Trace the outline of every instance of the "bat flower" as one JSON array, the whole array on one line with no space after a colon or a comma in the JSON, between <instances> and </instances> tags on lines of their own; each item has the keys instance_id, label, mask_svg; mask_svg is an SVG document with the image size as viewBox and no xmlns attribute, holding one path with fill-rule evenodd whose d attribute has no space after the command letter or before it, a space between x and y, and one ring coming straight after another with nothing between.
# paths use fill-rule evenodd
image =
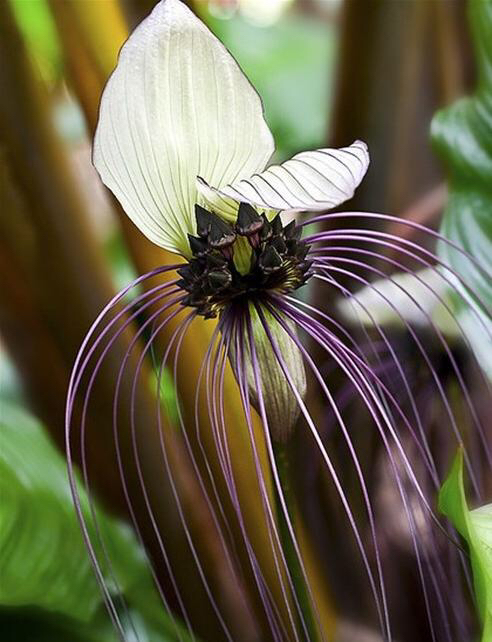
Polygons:
<instances>
[{"instance_id":1,"label":"bat flower","mask_svg":"<svg viewBox=\"0 0 492 642\"><path fill-rule=\"evenodd\" d=\"M275 147L258 94L223 45L180 0L163 0L129 37L103 93L92 158L101 178L136 226L151 242L181 257L175 265L158 268L136 280L110 302L90 330L77 359L68 395L67 440L70 445L76 398L85 391L85 410L96 374L131 322L139 321L137 335L154 358L153 345L164 328L174 328L156 368L160 382L168 365L176 381L182 340L193 324L218 321L195 385L206 390L209 420L225 485L236 509L271 639L314 639L310 629L321 621L279 479L278 449L288 441L296 425L305 431L317 453L307 450L319 475L329 475L341 503L365 577L369 582L384 639L392 639L391 600L385 585L383 550L403 549L413 558L430 627L459 630L466 618L458 608L444 609L445 600L457 600L462 590L455 568L442 567L443 547L448 544L428 495L439 488L446 470L436 460L432 446L444 429L448 441L441 461L448 462L457 444L464 445L465 459L477 496L482 492L480 476L470 463L466 441L474 434L474 450L490 465L490 452L456 347L465 350L472 340L451 308L448 293L480 300L429 248L439 235L416 224L380 214L322 213L350 199L367 171L370 154L361 140L341 149L325 148L298 153L282 164L269 164ZM276 542L280 540L265 479L259 485L286 608L278 608L243 524L224 425L224 371L231 363L260 479L263 474L255 447L252 424L260 419L280 508L298 570L294 572ZM199 573L214 612L228 639L235 637L205 574ZM175 412L194 463L185 423L194 419L199 434L197 410L178 405ZM121 371L129 364L132 344L123 360L115 391L114 435L117 439L118 409L123 402ZM294 575L304 580L315 624L310 623ZM173 580L174 593L182 618L189 624L186 601L180 598L179 583ZM355 479L339 465L343 448ZM128 391L133 423L137 384ZM483 310L475 313L477 326L487 333ZM355 558L344 537L339 544L349 559ZM346 384L332 390L330 371ZM415 392L416 380L426 382L424 393ZM476 380L483 382L483 372L474 361ZM143 356L136 364L135 382L143 368ZM389 518L382 512L389 502L393 516ZM453 590L442 589L449 574ZM299 220L298 212L318 212ZM451 404L449 389L451 379L455 398ZM429 427L431 398L434 428ZM465 432L463 422L477 428Z\"/></svg>"},{"instance_id":2,"label":"bat flower","mask_svg":"<svg viewBox=\"0 0 492 642\"><path fill-rule=\"evenodd\" d=\"M225 327L226 319L251 319L271 374L265 387L267 413L274 431L288 433L294 423L297 404L269 346L269 339L259 328L258 315L267 312L262 302L292 291L304 284L310 275L309 245L300 239L300 229L292 222L285 226L279 212L327 210L350 198L367 170L369 159L366 145L359 141L344 149L322 149L300 153L281 165L267 165L274 151L274 139L265 121L261 99L224 46L184 4L176 0L159 3L149 17L138 27L121 50L118 65L104 91L94 143L93 161L104 183L112 190L133 222L154 243L187 259L187 265L179 270L181 278L178 284L187 294L183 301L205 318L220 316ZM296 386L302 394L305 387L302 360L293 343L272 319L271 328L283 351L287 350ZM235 349L231 346L230 354L237 368Z\"/></svg>"}]
</instances>

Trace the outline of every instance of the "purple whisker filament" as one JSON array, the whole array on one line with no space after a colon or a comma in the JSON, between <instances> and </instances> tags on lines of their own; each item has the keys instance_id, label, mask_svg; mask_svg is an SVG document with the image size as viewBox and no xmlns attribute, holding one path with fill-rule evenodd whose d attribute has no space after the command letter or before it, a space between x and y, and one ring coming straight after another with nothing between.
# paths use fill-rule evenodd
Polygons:
<instances>
[{"instance_id":1,"label":"purple whisker filament","mask_svg":"<svg viewBox=\"0 0 492 642\"><path fill-rule=\"evenodd\" d=\"M384 640L403 639L412 609L423 617L428 640L472 639L475 630L466 589L467 565L452 528L435 513L436 497L457 447L462 447L473 501L483 501L490 491L491 451L487 414L492 396L491 384L479 364L469 336L448 297L421 276L422 270L437 271L443 283L467 304L477 324L490 337L490 313L477 291L428 247L383 231L349 227L354 218L412 228L434 243L446 244L478 270L484 270L473 257L429 229L385 215L355 213L319 215L296 227L244 208L235 228L204 211L198 213L198 234L191 242L193 255L188 264L160 268L138 278L107 305L90 329L75 362L67 398L66 439L70 483L82 530L107 606L121 639L128 639L131 615L123 597L93 499L97 388L102 371L113 368L112 426L96 426L112 437L114 460L108 462L136 534L148 554L148 564L164 610L183 623L190 637L203 635L179 566L189 563L210 617L227 640L238 639L231 612L218 590L221 578L211 577L188 488L196 488L217 547L229 577L237 578L237 600L272 640L311 640L313 626L321 639L328 639L298 524L304 524L342 613L351 613L359 598L360 618L379 628ZM230 434L237 428L256 476L250 495L255 496L269 551L259 550L241 489L238 455ZM454 334L448 335L428 308L394 274L409 274L454 321ZM201 363L193 365L193 394L184 398L183 390L190 387L183 355L199 323L211 326L208 347L196 346ZM404 295L423 320L420 325L408 320L403 309L375 283L385 279ZM396 325L381 323L357 292L365 289L390 313ZM404 600L396 589L399 564L403 564L411 594ZM354 303L362 316L344 319L336 305L339 299ZM159 504L158 486L164 488L171 516L168 533ZM88 511L82 505L74 461L81 465L83 485L89 497ZM237 427L229 425L231 376L236 392ZM140 406L148 396L152 401L151 425L141 425ZM352 562L346 577L336 577L337 557ZM336 223L336 229L306 233L306 226ZM287 484L279 453L287 454L292 478ZM174 543L182 541L179 564ZM264 559L271 559L273 572L267 572ZM340 539L332 540L333 526Z\"/></svg>"}]
</instances>

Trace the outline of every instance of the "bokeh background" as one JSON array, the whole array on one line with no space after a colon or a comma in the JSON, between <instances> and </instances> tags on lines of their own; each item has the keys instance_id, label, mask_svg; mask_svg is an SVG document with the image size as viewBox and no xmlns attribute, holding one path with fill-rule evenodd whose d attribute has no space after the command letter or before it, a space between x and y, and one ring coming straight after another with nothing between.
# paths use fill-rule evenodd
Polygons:
<instances>
[{"instance_id":1,"label":"bokeh background","mask_svg":"<svg viewBox=\"0 0 492 642\"><path fill-rule=\"evenodd\" d=\"M153 0L0 0L0 330L0 519L0 627L4 641L116 640L85 551L71 503L64 464L64 404L71 368L85 332L108 299L137 275L171 260L167 254L149 243L127 219L91 167L91 145L101 92L127 34L152 8ZM430 143L430 123L435 112L473 89L476 75L464 0L195 0L188 3L228 47L263 98L267 119L277 143L276 160L284 160L298 151L325 146L345 146L358 137L368 143L373 162L350 208L389 213L438 229L447 196L443 171ZM178 640L175 625L159 604L142 550L126 519L110 433L111 393L117 364L109 364L98 383L88 443L91 473L103 525L113 548L121 588L133 617L127 640ZM339 622L339 640L378 640L371 605L354 587L364 586L361 570L350 570L351 547L310 564L329 629ZM337 512L330 513L332 498L307 446L299 443L297 461L305 524L312 538L305 546L315 560L321 549L337 549ZM193 481L187 484L189 521L201 533L200 554L229 618L237 620L237 639L261 639L263 623L245 617L231 577L224 577ZM154 487L155 498L162 494L162 523L171 524L168 544L198 636L205 640L222 640L215 618L211 617L190 560L181 550L180 532L165 491ZM426 640L423 605L408 599L417 582L410 569L408 551L395 551L395 571L402 588L400 598L394 597L402 640ZM185 369L206 349L209 332L198 331L189 335L182 358ZM253 471L249 463L241 463L241 486L246 497ZM183 467L180 482L186 486L186 467L176 435L176 468ZM257 507L252 499L245 503L245 515L255 523ZM152 443L144 455L152 478ZM164 395L173 399L173 381L166 380ZM241 461L241 440L236 435L235 456ZM147 412L143 397L139 412L144 423Z\"/></svg>"}]
</instances>

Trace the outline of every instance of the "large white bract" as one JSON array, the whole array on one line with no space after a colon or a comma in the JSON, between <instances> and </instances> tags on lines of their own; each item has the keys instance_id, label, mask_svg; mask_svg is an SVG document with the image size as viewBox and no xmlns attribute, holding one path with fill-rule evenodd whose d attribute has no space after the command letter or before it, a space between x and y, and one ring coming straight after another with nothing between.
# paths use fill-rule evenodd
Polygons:
<instances>
[{"instance_id":1,"label":"large white bract","mask_svg":"<svg viewBox=\"0 0 492 642\"><path fill-rule=\"evenodd\" d=\"M198 201L230 221L237 214L237 201L249 202L260 208L277 211L294 210L319 210L331 208L350 198L366 172L369 160L366 144L358 141L343 149L322 149L300 153L281 165L266 166L274 151L273 137L266 123L260 98L225 47L180 0L162 0L132 34L121 50L118 65L109 80L103 94L94 145L94 163L103 181L114 193L131 219L150 240L165 249L190 257L187 233L195 234L194 204Z\"/></svg>"}]
</instances>

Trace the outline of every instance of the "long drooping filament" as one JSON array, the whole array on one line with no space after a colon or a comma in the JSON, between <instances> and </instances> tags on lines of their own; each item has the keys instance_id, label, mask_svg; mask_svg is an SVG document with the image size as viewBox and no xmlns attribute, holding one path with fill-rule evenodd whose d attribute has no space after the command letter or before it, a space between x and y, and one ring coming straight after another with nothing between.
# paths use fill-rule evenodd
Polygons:
<instances>
[{"instance_id":1,"label":"long drooping filament","mask_svg":"<svg viewBox=\"0 0 492 642\"><path fill-rule=\"evenodd\" d=\"M455 353L454 346L424 306L398 282L393 280L426 320L426 330L447 362L446 376L442 374L420 332L373 282L393 271L414 273L414 269L437 270L441 279L471 305L471 312L491 341L490 314L477 292L431 251L407 239L370 229L337 229L305 235L317 287L332 293L315 304L288 293L268 292L251 301L274 355L301 412L297 430L314 445L339 498L373 597L377 619L384 640L392 640L393 621L387 579L389 564L382 542L385 530L370 470L360 446L362 431L381 443L383 459L400 506L396 512L412 553L433 641L469 636L458 571L465 561L451 529L441 522L432 507L452 452L449 436L464 449L466 467L476 500L483 499L485 472L492 470L491 446L474 393ZM172 559L145 473L144 428L137 422L136 405L145 370L152 363L155 380L155 424L163 485L168 486L183 536L183 549L196 570L211 611L227 640L235 639L200 557L197 534L191 521L177 460L170 451L166 433L174 422L193 476L203 498L228 569L255 598L272 640L309 640L309 622L298 595L277 520L283 519L318 630L322 629L319 606L280 477L269 422L250 313L247 305L226 305L199 368L193 409L180 404L182 346L191 326L208 322L181 304L185 295L174 280L150 286L177 265L145 274L115 297L96 319L79 352L70 381L66 418L67 454L71 486L85 541L109 612L121 640L139 639L102 529L93 496L87 453L92 399L99 372L130 328L134 331L117 366L112 404L115 465L133 528L141 545L148 545L149 531L157 544L147 561L164 610L176 619L175 632L178 639L194 639L190 609ZM258 494L278 587L277 597L260 561L265 552L256 550L241 498L226 416L225 376L232 347L236 355L235 374L258 485L251 491ZM362 323L349 325L321 302L350 297L362 287L369 288L393 311L428 378L426 391L417 388L388 328L377 324L368 308L358 300L359 311L373 322L371 329ZM273 318L301 353L316 398L297 389L277 336L273 334L266 318ZM492 399L492 386L473 356L469 338L445 296L415 274L415 278L453 318L469 355L467 363L485 396ZM443 244L446 240L421 226L382 215L350 213L319 216L305 224L364 217L409 226ZM262 423L270 470L262 463L253 427L255 413ZM177 402L172 410L161 397L164 375L172 377ZM353 486L344 487L348 464L353 468L364 510L359 512ZM88 509L81 496L72 452L80 449L81 476L88 498ZM427 407L441 408L447 424L431 430ZM130 452L121 445L122 415L129 418ZM332 453L337 430L347 451L338 464ZM363 427L353 425L350 410L358 401L364 418ZM170 323L175 328L160 355L157 339ZM134 466L140 494L137 498L128 483L129 465ZM332 388L328 372L337 371L346 384ZM435 448L435 431L446 446L444 457ZM479 269L474 259L453 244L449 245ZM131 368L130 387L122 385ZM279 502L272 503L271 484ZM211 445L218 467L211 462ZM251 368L255 395L251 394ZM211 439L205 439L204 431L211 431ZM208 417L203 418L203 398Z\"/></svg>"}]
</instances>

